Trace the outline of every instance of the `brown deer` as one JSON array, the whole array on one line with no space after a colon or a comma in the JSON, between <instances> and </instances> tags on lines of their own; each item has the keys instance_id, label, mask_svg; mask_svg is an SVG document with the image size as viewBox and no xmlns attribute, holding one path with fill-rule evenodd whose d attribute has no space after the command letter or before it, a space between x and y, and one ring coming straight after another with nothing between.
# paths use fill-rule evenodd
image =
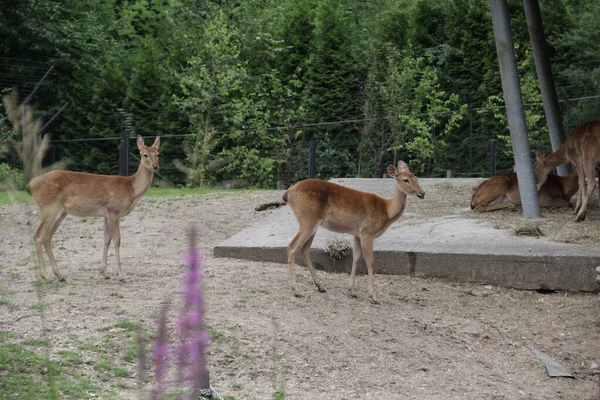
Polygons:
<instances>
[{"instance_id":1,"label":"brown deer","mask_svg":"<svg viewBox=\"0 0 600 400\"><path fill-rule=\"evenodd\" d=\"M517 175L514 171L513 173L493 177L481 183L477 188L473 194L471 202L471 208L476 212L488 212L512 207L521 204L520 192ZM566 177L563 177L551 174L538 190L538 195L540 206L545 207L569 207L571 197L578 191L578 176L576 170ZM538 151L536 157L538 163L546 157ZM539 180L544 172L539 172Z\"/></svg>"},{"instance_id":2,"label":"brown deer","mask_svg":"<svg viewBox=\"0 0 600 400\"><path fill-rule=\"evenodd\" d=\"M576 215L575 221L579 222L584 220L586 216L586 211L596 185L595 167L600 159L600 120L592 120L584 123L574 128L570 133L561 147L549 156L536 164L535 168L542 176L547 176L550 171L556 167L565 163L570 162L575 165L578 178L579 189L576 206L574 211Z\"/></svg>"},{"instance_id":3,"label":"brown deer","mask_svg":"<svg viewBox=\"0 0 600 400\"><path fill-rule=\"evenodd\" d=\"M397 168L388 164L387 173L396 179L395 193L391 199L384 199L375 194L358 191L333 183L316 179L308 179L296 184L283 193L282 198L292 209L299 223L299 230L287 248L291 287L294 294L298 296L294 262L297 250L300 249L312 276L314 283L320 292L326 292L318 278L310 257L310 248L319 225L335 232L352 234L354 238L353 247L353 261L349 285L350 292L353 296L355 275L358 261L363 253L367 265L369 281L369 292L374 302L378 300L374 289L373 266L374 261L373 248L373 240L385 232L389 226L403 214L406 204L407 195L415 195L423 200L425 194L419 184L415 175L410 172L406 163L400 161Z\"/></svg>"},{"instance_id":4,"label":"brown deer","mask_svg":"<svg viewBox=\"0 0 600 400\"><path fill-rule=\"evenodd\" d=\"M41 278L48 281L42 250L44 246L53 271L59 281L66 281L58 267L52 251L51 241L52 237L65 217L69 214L81 217L95 216L104 217L104 238L103 261L100 271L106 279L110 279L107 272L107 255L110 242L114 242L119 281L124 281L119 252L120 246L120 217L128 215L151 186L154 171L159 169L158 152L161 137L156 138L152 147L145 147L142 136L137 136L137 145L141 155L140 165L136 173L129 177L103 175L57 170L46 173L34 179L27 185L26 190L35 200L41 210L41 220L34 237Z\"/></svg>"}]
</instances>

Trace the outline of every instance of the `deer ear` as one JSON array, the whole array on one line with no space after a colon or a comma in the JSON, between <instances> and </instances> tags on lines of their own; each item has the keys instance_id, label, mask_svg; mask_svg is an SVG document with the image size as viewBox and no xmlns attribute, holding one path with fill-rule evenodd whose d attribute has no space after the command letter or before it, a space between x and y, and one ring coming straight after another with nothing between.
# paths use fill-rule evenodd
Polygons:
<instances>
[{"instance_id":1,"label":"deer ear","mask_svg":"<svg viewBox=\"0 0 600 400\"><path fill-rule=\"evenodd\" d=\"M397 174L397 171L393 164L391 164L387 166L387 172L389 176L395 178Z\"/></svg>"},{"instance_id":2,"label":"deer ear","mask_svg":"<svg viewBox=\"0 0 600 400\"><path fill-rule=\"evenodd\" d=\"M399 172L404 172L409 171L409 169L407 165L404 161L400 161L398 162L398 166L397 168Z\"/></svg>"},{"instance_id":3,"label":"deer ear","mask_svg":"<svg viewBox=\"0 0 600 400\"><path fill-rule=\"evenodd\" d=\"M160 136L157 136L152 146L153 147L157 149L158 150L160 146Z\"/></svg>"},{"instance_id":4,"label":"deer ear","mask_svg":"<svg viewBox=\"0 0 600 400\"><path fill-rule=\"evenodd\" d=\"M138 135L137 138L137 146L140 151L145 147L143 137L140 135Z\"/></svg>"}]
</instances>

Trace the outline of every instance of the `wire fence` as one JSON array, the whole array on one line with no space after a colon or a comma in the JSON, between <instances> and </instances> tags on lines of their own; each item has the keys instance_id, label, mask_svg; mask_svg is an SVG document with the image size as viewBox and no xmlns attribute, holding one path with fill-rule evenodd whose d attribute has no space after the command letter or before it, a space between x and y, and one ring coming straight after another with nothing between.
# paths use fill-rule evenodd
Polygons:
<instances>
[{"instance_id":1,"label":"wire fence","mask_svg":"<svg viewBox=\"0 0 600 400\"><path fill-rule=\"evenodd\" d=\"M326 179L334 177L381 177L385 172L385 166L390 163L394 164L401 159L411 164L412 152L403 149L390 151L390 144L407 139L405 132L395 133L383 117L332 122L303 124L296 127L303 131L302 136L290 145L288 156L276 178L277 186L284 185L309 177L310 157L310 141L315 140L314 175ZM456 128L444 134L433 132L430 141L432 150L428 157L420 162L417 175L421 177L448 177L450 170L453 177L484 177L511 172L514 164L508 130L498 120L498 114L504 114L503 107L481 107L461 111L462 119ZM139 162L135 145L136 126L151 126L154 115L137 115L133 117L120 109L107 116L112 125L105 137L67 138L61 135L60 127L47 129L60 139L52 140L43 162L45 167L67 158L76 148L79 154L85 153L98 160L87 172L117 174L123 161L119 156L120 143L126 135L129 147L125 150L128 167L125 172L121 166L121 173L125 175L134 174ZM184 148L193 136L185 132L161 132L161 166L158 179L168 186L184 185L187 177L181 167L187 163ZM566 133L584 120L593 119L595 110L600 106L600 96L589 96L560 101ZM227 170L223 164L226 160L213 168L221 168L218 178L208 181L213 184L228 187L242 186L250 184L233 173L223 172ZM530 133L530 143L532 150L539 149L550 153L550 143L542 119L535 134ZM0 154L0 163L5 163L16 169L23 167L15 147L11 145ZM227 137L234 132L213 132L213 135L222 137L225 148L228 144ZM525 104L526 109L537 108L538 114L542 109L542 104ZM276 186L275 180L266 186ZM208 167L206 174L210 176L211 171ZM444 117L449 118L452 112Z\"/></svg>"}]
</instances>

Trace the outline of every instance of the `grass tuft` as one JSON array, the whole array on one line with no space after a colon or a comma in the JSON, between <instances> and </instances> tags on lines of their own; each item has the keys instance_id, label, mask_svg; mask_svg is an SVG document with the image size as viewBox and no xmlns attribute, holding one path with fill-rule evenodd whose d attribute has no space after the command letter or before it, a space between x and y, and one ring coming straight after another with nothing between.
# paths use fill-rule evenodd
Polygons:
<instances>
[{"instance_id":1,"label":"grass tuft","mask_svg":"<svg viewBox=\"0 0 600 400\"><path fill-rule=\"evenodd\" d=\"M541 229L538 225L532 226L524 225L526 226L518 226L513 229L514 234L518 236L540 237L544 236L544 234Z\"/></svg>"}]
</instances>

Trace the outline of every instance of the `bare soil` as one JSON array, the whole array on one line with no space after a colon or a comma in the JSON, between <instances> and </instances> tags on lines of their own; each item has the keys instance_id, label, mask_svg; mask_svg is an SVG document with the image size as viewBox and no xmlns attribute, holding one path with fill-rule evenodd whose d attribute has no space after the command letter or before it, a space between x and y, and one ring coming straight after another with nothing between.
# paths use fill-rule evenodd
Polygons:
<instances>
[{"instance_id":1,"label":"bare soil","mask_svg":"<svg viewBox=\"0 0 600 400\"><path fill-rule=\"evenodd\" d=\"M210 347L209 364L212 385L220 394L242 399L272 399L276 391L284 389L287 399L574 399L600 399L600 360L600 295L589 293L541 293L504 288L398 276L376 276L380 304L373 304L368 298L366 276L357 277L357 299L347 295L347 275L319 272L327 293L317 292L306 268L297 268L298 282L305 296L296 299L289 289L287 265L214 258L211 250L219 243L273 211L254 212L256 205L280 199L278 191L250 191L236 193L146 198L121 223L122 244L120 253L127 282L101 279L99 272L103 242L102 219L67 217L53 239L55 254L68 282L41 284L41 308L35 291L38 274L32 238L40 214L34 204L0 206L0 329L49 340L52 354L65 349L80 352L89 362L80 370L97 384L117 394L99 397L105 398L145 399L150 383L138 385L136 363L124 363L120 346L106 346L106 333L118 333L117 322L132 321L152 330L160 306L166 299L174 302L169 318L172 330L184 267L180 259L187 246L186 232L192 222L198 229L198 245L207 253L205 289L208 323L216 334ZM457 180L428 191L426 201L409 200L408 211L425 217L458 209L467 211L474 182ZM585 223L574 224L570 212L547 210L540 229L551 236L558 227L579 232L568 240L587 245L597 245L600 216L596 200ZM103 380L93 366L99 354L80 344L89 343L130 371L131 376ZM545 352L573 372L576 378L550 378L528 345ZM532 222L522 220L518 212L509 211L472 217L491 219L498 227L507 229ZM109 257L109 272L116 278L112 246Z\"/></svg>"}]
</instances>

